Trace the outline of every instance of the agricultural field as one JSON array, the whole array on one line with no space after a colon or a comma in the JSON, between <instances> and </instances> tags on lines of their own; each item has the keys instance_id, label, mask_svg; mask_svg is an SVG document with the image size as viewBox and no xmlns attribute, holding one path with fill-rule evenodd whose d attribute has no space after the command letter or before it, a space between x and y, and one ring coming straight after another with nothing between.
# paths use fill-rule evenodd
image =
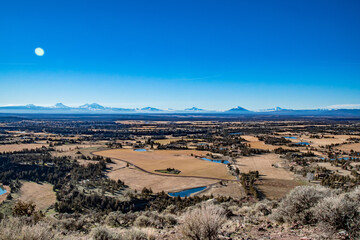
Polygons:
<instances>
[{"instance_id":1,"label":"agricultural field","mask_svg":"<svg viewBox=\"0 0 360 240\"><path fill-rule=\"evenodd\" d=\"M294 178L294 174L288 171L281 167L284 163L283 159L279 158L279 156L275 154L265 154L257 156L249 157L236 158L236 165L240 170L240 172L259 171L260 175L262 179L272 179L291 180Z\"/></svg>"},{"instance_id":2,"label":"agricultural field","mask_svg":"<svg viewBox=\"0 0 360 240\"><path fill-rule=\"evenodd\" d=\"M97 144L85 143L83 144L68 144L59 146L55 146L54 149L59 152L65 152L77 150L87 148L95 148L99 147L104 146L104 145L96 143Z\"/></svg>"},{"instance_id":3,"label":"agricultural field","mask_svg":"<svg viewBox=\"0 0 360 240\"><path fill-rule=\"evenodd\" d=\"M128 162L135 165L144 170L153 173L157 172L155 170L171 168L177 169L181 171L178 175L179 176L211 178L227 180L232 180L235 178L230 175L225 164L209 162L201 159L200 156L205 157L207 152L190 150L158 150L139 152L135 151L132 149L115 149L113 150L107 150L94 153L94 154ZM170 175L165 173L157 173L163 175ZM199 156L198 159L194 156Z\"/></svg>"},{"instance_id":4,"label":"agricultural field","mask_svg":"<svg viewBox=\"0 0 360 240\"><path fill-rule=\"evenodd\" d=\"M106 148L104 144L90 144L86 143L84 144L75 144L58 146L54 147L55 151L52 151L51 155L58 157L69 156L74 157L78 157L79 155L92 156L90 152L96 151L102 148Z\"/></svg>"},{"instance_id":5,"label":"agricultural field","mask_svg":"<svg viewBox=\"0 0 360 240\"><path fill-rule=\"evenodd\" d=\"M212 195L217 197L222 196L235 198L235 199L239 198L246 197L246 195L243 189L239 183L237 182L222 182L210 186L209 188L198 194L201 196Z\"/></svg>"},{"instance_id":6,"label":"agricultural field","mask_svg":"<svg viewBox=\"0 0 360 240\"><path fill-rule=\"evenodd\" d=\"M153 142L157 143L164 144L169 144L169 143L177 141L182 140L182 138L168 138L164 139L156 140Z\"/></svg>"},{"instance_id":7,"label":"agricultural field","mask_svg":"<svg viewBox=\"0 0 360 240\"><path fill-rule=\"evenodd\" d=\"M246 142L249 144L251 148L261 149L266 150L273 150L279 147L280 146L275 146L266 144L262 141L261 141L256 137L255 136L243 135L244 136L240 136L249 142Z\"/></svg>"},{"instance_id":8,"label":"agricultural field","mask_svg":"<svg viewBox=\"0 0 360 240\"><path fill-rule=\"evenodd\" d=\"M340 175L345 176L350 176L351 172L351 171L343 169L340 167L338 167L333 165L329 162L321 162L317 164L320 165L318 166L325 167L327 169L328 169L335 172Z\"/></svg>"},{"instance_id":9,"label":"agricultural field","mask_svg":"<svg viewBox=\"0 0 360 240\"><path fill-rule=\"evenodd\" d=\"M360 143L353 143L349 144L344 144L340 146L336 147L336 149L349 152L352 150L358 152L360 152Z\"/></svg>"},{"instance_id":10,"label":"agricultural field","mask_svg":"<svg viewBox=\"0 0 360 240\"><path fill-rule=\"evenodd\" d=\"M317 147L329 145L334 144L341 144L345 142L346 142L347 139L351 137L352 136L346 135L326 135L322 138L316 139L318 138L312 138L308 135L306 136L302 136L300 139L300 141L307 142L309 142L312 146Z\"/></svg>"},{"instance_id":11,"label":"agricultural field","mask_svg":"<svg viewBox=\"0 0 360 240\"><path fill-rule=\"evenodd\" d=\"M33 200L39 209L45 211L50 208L47 214L68 213L92 209L112 211L116 209L126 212L133 208L156 205L157 199L162 203L185 197L198 201L212 196L219 199L235 201L257 201L262 199L281 200L285 195L298 186L309 185L321 185L340 188L346 190L355 187L360 181L360 156L358 139L360 134L358 125L344 123L339 125L302 121L152 121L143 120L107 121L49 121L11 122L0 126L2 131L0 148L6 148L0 155L5 161L0 162L6 171L0 173L0 177L5 185L14 187L13 200L5 200L6 194L1 196L5 210L0 212L9 212L18 199L28 202ZM17 131L12 129L24 129L28 128L34 131ZM17 178L22 182L22 186L17 186ZM18 142L21 144L5 144L8 142ZM334 134L340 128L342 134ZM15 150L25 150L16 154ZM26 140L33 143L21 143ZM307 145L298 145L304 141ZM32 150L44 146L36 151Z\"/></svg>"},{"instance_id":12,"label":"agricultural field","mask_svg":"<svg viewBox=\"0 0 360 240\"><path fill-rule=\"evenodd\" d=\"M48 146L48 144L41 144L35 143L33 144L12 144L0 145L0 152L8 152L21 151L25 149L32 149L41 148L43 146Z\"/></svg>"},{"instance_id":13,"label":"agricultural field","mask_svg":"<svg viewBox=\"0 0 360 240\"><path fill-rule=\"evenodd\" d=\"M258 181L256 181L256 185L260 191L264 193L267 198L272 199L278 199L282 197L288 193L292 189L297 186L302 185L295 177L294 174L284 168L285 163L284 159L279 158L279 156L275 154L265 154L259 156L236 158L236 165L239 169L241 173L242 172L259 171L260 177Z\"/></svg>"},{"instance_id":14,"label":"agricultural field","mask_svg":"<svg viewBox=\"0 0 360 240\"><path fill-rule=\"evenodd\" d=\"M308 183L304 180L298 180L294 179L290 180L276 178L272 179L268 178L264 178L259 181L256 186L265 196L267 199L276 200L282 199L287 194L293 189L298 186L307 185Z\"/></svg>"},{"instance_id":15,"label":"agricultural field","mask_svg":"<svg viewBox=\"0 0 360 240\"><path fill-rule=\"evenodd\" d=\"M117 180L119 179L125 182L125 184L131 188L140 191L144 188L150 188L154 192L159 192L163 191L168 192L174 192L179 191L183 189L210 185L219 181L215 180L203 178L181 177L167 176L156 174L150 174L140 170L132 166L127 166L125 162L114 160L115 164L110 164L110 169L107 173L107 175L110 179Z\"/></svg>"},{"instance_id":16,"label":"agricultural field","mask_svg":"<svg viewBox=\"0 0 360 240\"><path fill-rule=\"evenodd\" d=\"M45 210L49 207L56 202L56 196L54 190L53 192L53 187L51 184L43 183L27 182L23 182L23 184L20 190L19 195L19 200L21 200L27 202L34 202L39 210Z\"/></svg>"}]
</instances>

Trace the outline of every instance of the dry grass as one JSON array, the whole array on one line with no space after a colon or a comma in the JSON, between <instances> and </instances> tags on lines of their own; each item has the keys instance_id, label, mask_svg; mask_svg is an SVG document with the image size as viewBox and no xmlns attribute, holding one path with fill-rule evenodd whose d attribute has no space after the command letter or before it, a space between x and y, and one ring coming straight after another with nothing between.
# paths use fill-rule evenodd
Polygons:
<instances>
[{"instance_id":1,"label":"dry grass","mask_svg":"<svg viewBox=\"0 0 360 240\"><path fill-rule=\"evenodd\" d=\"M263 154L249 157L236 158L236 164L240 170L240 172L259 171L261 178L266 179L273 179L292 180L294 174L282 168L271 166L274 164L281 164L284 160L280 158L277 154Z\"/></svg>"},{"instance_id":2,"label":"dry grass","mask_svg":"<svg viewBox=\"0 0 360 240\"><path fill-rule=\"evenodd\" d=\"M55 150L66 152L72 151L80 149L89 148L96 148L104 146L105 145L100 144L96 143L98 144L69 144L58 146L54 146Z\"/></svg>"},{"instance_id":3,"label":"dry grass","mask_svg":"<svg viewBox=\"0 0 360 240\"><path fill-rule=\"evenodd\" d=\"M204 155L208 152L189 150L157 150L149 152L137 152L130 149L116 149L112 150L102 151L94 153L106 157L115 158L125 160L150 172L154 172L158 169L174 168L179 170L182 172L177 176L194 176L225 179L234 179L234 177L229 174L225 164L216 163L205 161L191 156L191 154L198 155ZM168 173L163 175L169 175Z\"/></svg>"},{"instance_id":4,"label":"dry grass","mask_svg":"<svg viewBox=\"0 0 360 240\"><path fill-rule=\"evenodd\" d=\"M20 151L26 149L32 149L41 148L43 146L48 146L48 144L39 144L35 143L33 144L12 144L0 145L0 152L7 152Z\"/></svg>"},{"instance_id":5,"label":"dry grass","mask_svg":"<svg viewBox=\"0 0 360 240\"><path fill-rule=\"evenodd\" d=\"M280 158L277 154L265 154L249 157L244 157L236 159L236 164L240 170L240 172L259 171L260 175L260 181L257 181L258 186L259 190L265 194L267 198L272 199L280 199L293 188L302 184L294 179L294 174L281 167L274 167L273 164L275 164L279 166L283 165L284 160Z\"/></svg>"},{"instance_id":6,"label":"dry grass","mask_svg":"<svg viewBox=\"0 0 360 240\"><path fill-rule=\"evenodd\" d=\"M289 147L285 146L275 146L266 144L262 141L259 141L257 137L253 136L246 135L242 136L240 136L249 142L246 143L251 145L249 147L257 149L270 150L270 151L278 148L281 147L285 149L289 149Z\"/></svg>"},{"instance_id":7,"label":"dry grass","mask_svg":"<svg viewBox=\"0 0 360 240\"><path fill-rule=\"evenodd\" d=\"M115 160L116 164L109 165L113 170L108 173L109 178L116 180L120 179L127 185L131 188L140 191L145 187L150 188L155 192L159 192L164 191L168 192L177 191L188 188L193 188L207 185L216 183L218 180L203 179L187 177L181 178L176 177L155 175L144 172L137 169L133 167L126 167L126 163L121 162Z\"/></svg>"},{"instance_id":8,"label":"dry grass","mask_svg":"<svg viewBox=\"0 0 360 240\"><path fill-rule=\"evenodd\" d=\"M81 159L77 160L80 165L85 166L86 166L91 163L92 164L96 164L100 162L98 161L92 160L88 160Z\"/></svg>"},{"instance_id":9,"label":"dry grass","mask_svg":"<svg viewBox=\"0 0 360 240\"><path fill-rule=\"evenodd\" d=\"M218 184L215 185L210 187L209 189L199 194L200 196L205 195L211 195L211 193L214 197L218 196L222 196L236 198L241 198L246 196L246 195L243 188L239 183L235 182L227 182L229 183L224 183L224 185Z\"/></svg>"},{"instance_id":10,"label":"dry grass","mask_svg":"<svg viewBox=\"0 0 360 240\"><path fill-rule=\"evenodd\" d=\"M62 239L58 233L50 228L50 225L46 222L39 222L35 224L28 224L24 219L16 218L11 218L0 223L0 240L20 240L18 239L25 240L51 240Z\"/></svg>"},{"instance_id":11,"label":"dry grass","mask_svg":"<svg viewBox=\"0 0 360 240\"><path fill-rule=\"evenodd\" d=\"M350 152L351 150L355 151L360 152L360 143L354 143L350 144L345 144L341 146L335 148L343 151L348 151Z\"/></svg>"},{"instance_id":12,"label":"dry grass","mask_svg":"<svg viewBox=\"0 0 360 240\"><path fill-rule=\"evenodd\" d=\"M311 138L308 136L304 136L304 135L299 139L289 139L295 142L299 142L299 141L312 143L311 144L311 146L316 147L334 144L341 144L347 140L350 136L348 135L325 135L328 137L332 137L330 138L320 138L322 139ZM335 138L332 138L333 137Z\"/></svg>"},{"instance_id":13,"label":"dry grass","mask_svg":"<svg viewBox=\"0 0 360 240\"><path fill-rule=\"evenodd\" d=\"M169 144L169 143L177 141L182 140L182 138L166 138L168 139L162 139L154 141L156 143L165 144ZM187 139L185 138L183 138L183 139Z\"/></svg>"},{"instance_id":14,"label":"dry grass","mask_svg":"<svg viewBox=\"0 0 360 240\"><path fill-rule=\"evenodd\" d=\"M37 209L42 210L43 210L47 209L50 205L55 203L56 199L56 196L54 191L53 190L53 186L50 184L42 183L44 184L38 184L34 182L23 182L23 184L20 190L20 195L19 199L23 201L28 202L33 201L36 205Z\"/></svg>"},{"instance_id":15,"label":"dry grass","mask_svg":"<svg viewBox=\"0 0 360 240\"><path fill-rule=\"evenodd\" d=\"M344 176L350 176L351 172L352 171L345 170L340 167L332 166L330 162L321 162L316 164L318 164L318 165L326 168L333 171L337 172L337 174Z\"/></svg>"},{"instance_id":16,"label":"dry grass","mask_svg":"<svg viewBox=\"0 0 360 240\"><path fill-rule=\"evenodd\" d=\"M265 194L266 198L267 198L271 200L277 200L281 199L289 192L296 187L299 186L306 184L305 182L296 181L296 180L275 179L262 179L257 186L260 191Z\"/></svg>"},{"instance_id":17,"label":"dry grass","mask_svg":"<svg viewBox=\"0 0 360 240\"><path fill-rule=\"evenodd\" d=\"M57 146L57 151L53 151L52 150L51 155L57 157L69 156L74 158L78 156L84 155L87 157L91 157L94 155L90 154L94 151L97 151L105 148L105 146L101 144L80 144L74 145L76 144L72 145L69 145ZM95 161L84 160L80 159L81 160L78 160L80 164L85 165L89 163L95 163ZM77 154L79 152L82 154Z\"/></svg>"}]
</instances>

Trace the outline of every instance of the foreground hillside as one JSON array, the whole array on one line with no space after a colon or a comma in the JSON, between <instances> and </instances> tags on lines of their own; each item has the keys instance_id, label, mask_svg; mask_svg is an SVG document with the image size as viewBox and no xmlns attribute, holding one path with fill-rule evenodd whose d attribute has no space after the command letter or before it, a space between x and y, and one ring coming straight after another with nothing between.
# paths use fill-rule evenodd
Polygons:
<instances>
[{"instance_id":1,"label":"foreground hillside","mask_svg":"<svg viewBox=\"0 0 360 240\"><path fill-rule=\"evenodd\" d=\"M0 124L0 239L157 239L192 239L196 240L239 239L359 239L360 134L358 121L260 121L177 121L143 121L81 120L6 120Z\"/></svg>"},{"instance_id":2,"label":"foreground hillside","mask_svg":"<svg viewBox=\"0 0 360 240\"><path fill-rule=\"evenodd\" d=\"M137 239L185 239L198 240L233 239L358 239L360 235L360 187L348 192L343 192L319 186L302 186L294 189L281 201L240 202L213 198L182 208L180 202L168 205L166 209L160 210L147 210L123 213L119 210L106 213L96 212L65 214L60 214L56 217L47 217L35 210L33 205L19 202L12 208L13 216L2 219L0 226L0 240L31 239L92 239L96 240Z\"/></svg>"}]
</instances>

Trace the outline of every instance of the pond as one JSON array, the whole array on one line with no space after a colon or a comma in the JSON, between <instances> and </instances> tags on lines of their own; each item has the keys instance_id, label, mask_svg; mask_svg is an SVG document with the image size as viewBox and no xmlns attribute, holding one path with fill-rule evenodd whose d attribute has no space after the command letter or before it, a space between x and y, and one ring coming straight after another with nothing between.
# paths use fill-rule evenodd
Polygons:
<instances>
[{"instance_id":1,"label":"pond","mask_svg":"<svg viewBox=\"0 0 360 240\"><path fill-rule=\"evenodd\" d=\"M136 149L133 151L142 152L146 152L148 150L144 149Z\"/></svg>"},{"instance_id":2,"label":"pond","mask_svg":"<svg viewBox=\"0 0 360 240\"><path fill-rule=\"evenodd\" d=\"M230 135L242 135L244 133L240 132L233 132L235 133L230 133Z\"/></svg>"},{"instance_id":3,"label":"pond","mask_svg":"<svg viewBox=\"0 0 360 240\"><path fill-rule=\"evenodd\" d=\"M294 144L301 145L310 145L310 143L306 142L299 142Z\"/></svg>"},{"instance_id":4,"label":"pond","mask_svg":"<svg viewBox=\"0 0 360 240\"><path fill-rule=\"evenodd\" d=\"M199 192L207 188L206 186L204 187L200 187L188 189L182 191L176 192L169 192L168 195L174 197L178 197L176 196L183 197L189 197L190 195L194 193Z\"/></svg>"},{"instance_id":5,"label":"pond","mask_svg":"<svg viewBox=\"0 0 360 240\"><path fill-rule=\"evenodd\" d=\"M348 160L351 158L347 157L342 157L338 158L330 158L330 160ZM325 158L324 157L320 157L320 159L325 160Z\"/></svg>"},{"instance_id":6,"label":"pond","mask_svg":"<svg viewBox=\"0 0 360 240\"><path fill-rule=\"evenodd\" d=\"M205 146L209 144L205 143L199 143L196 145L201 146Z\"/></svg>"},{"instance_id":7,"label":"pond","mask_svg":"<svg viewBox=\"0 0 360 240\"><path fill-rule=\"evenodd\" d=\"M284 137L284 138L289 139L297 139L297 137L285 136Z\"/></svg>"},{"instance_id":8,"label":"pond","mask_svg":"<svg viewBox=\"0 0 360 240\"><path fill-rule=\"evenodd\" d=\"M229 164L230 162L226 160L214 160L206 158L200 158L206 161L208 161L218 163Z\"/></svg>"},{"instance_id":9,"label":"pond","mask_svg":"<svg viewBox=\"0 0 360 240\"><path fill-rule=\"evenodd\" d=\"M0 195L2 195L6 193L7 192L5 188L4 190L1 186L0 188Z\"/></svg>"}]
</instances>

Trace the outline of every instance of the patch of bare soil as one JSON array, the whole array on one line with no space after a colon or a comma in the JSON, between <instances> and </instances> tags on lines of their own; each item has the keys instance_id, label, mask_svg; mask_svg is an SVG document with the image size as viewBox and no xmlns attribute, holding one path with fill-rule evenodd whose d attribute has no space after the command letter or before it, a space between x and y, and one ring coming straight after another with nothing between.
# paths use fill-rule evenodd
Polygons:
<instances>
[{"instance_id":1,"label":"patch of bare soil","mask_svg":"<svg viewBox=\"0 0 360 240\"><path fill-rule=\"evenodd\" d=\"M34 182L23 182L23 184L20 190L20 195L19 199L23 201L29 202L31 201L35 203L38 210L44 210L48 208L48 207L56 202L56 195L51 184L43 183L39 184Z\"/></svg>"}]
</instances>

